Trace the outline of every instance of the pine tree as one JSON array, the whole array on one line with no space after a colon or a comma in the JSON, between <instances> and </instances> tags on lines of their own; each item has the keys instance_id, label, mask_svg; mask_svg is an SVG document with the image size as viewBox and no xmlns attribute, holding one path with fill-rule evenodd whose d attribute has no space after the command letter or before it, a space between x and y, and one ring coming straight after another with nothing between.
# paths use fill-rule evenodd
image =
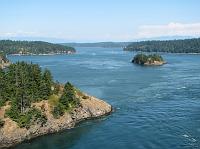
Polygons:
<instances>
[{"instance_id":1,"label":"pine tree","mask_svg":"<svg viewBox=\"0 0 200 149\"><path fill-rule=\"evenodd\" d=\"M53 84L51 72L49 70L45 69L45 70L42 77L40 89L41 91L42 98L47 99L48 99L48 98L52 93L52 84Z\"/></svg>"},{"instance_id":2,"label":"pine tree","mask_svg":"<svg viewBox=\"0 0 200 149\"><path fill-rule=\"evenodd\" d=\"M66 109L70 107L75 106L78 104L79 104L79 100L76 98L75 94L75 90L72 84L68 82L65 84L64 91L64 92L60 99L60 103L62 103L65 107Z\"/></svg>"},{"instance_id":3,"label":"pine tree","mask_svg":"<svg viewBox=\"0 0 200 149\"><path fill-rule=\"evenodd\" d=\"M3 106L4 102L5 104L5 79L4 81L5 74L3 70L3 69L0 68L0 107Z\"/></svg>"}]
</instances>

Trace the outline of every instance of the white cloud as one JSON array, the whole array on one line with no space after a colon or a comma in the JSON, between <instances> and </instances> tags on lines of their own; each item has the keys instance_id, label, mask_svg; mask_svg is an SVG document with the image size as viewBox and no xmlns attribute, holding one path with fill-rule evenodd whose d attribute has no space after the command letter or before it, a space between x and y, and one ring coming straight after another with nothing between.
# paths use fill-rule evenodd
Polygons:
<instances>
[{"instance_id":1,"label":"white cloud","mask_svg":"<svg viewBox=\"0 0 200 149\"><path fill-rule=\"evenodd\" d=\"M32 37L37 40L38 39L44 38L62 39L68 41L89 41L93 42L98 41L129 41L135 39L152 38L156 37L179 36L185 36L200 37L200 23L192 23L188 24L178 23L173 23L173 22L168 24L162 25L144 25L140 26L134 35L130 33L132 32L127 33L115 31L114 33L85 33L75 33L71 32L67 33L63 31L63 32L54 31L50 32L45 32L33 30L34 31L27 31L19 30L11 32L1 32L0 30L0 39L15 39L15 37L24 37L23 39L27 39L25 37Z\"/></svg>"},{"instance_id":2,"label":"white cloud","mask_svg":"<svg viewBox=\"0 0 200 149\"><path fill-rule=\"evenodd\" d=\"M12 37L25 36L35 36L39 35L35 32L30 32L19 30L18 31L12 32L0 32L0 37Z\"/></svg>"},{"instance_id":3,"label":"white cloud","mask_svg":"<svg viewBox=\"0 0 200 149\"><path fill-rule=\"evenodd\" d=\"M185 24L179 23L172 23L174 22L164 25L144 25L140 26L137 34L137 38L149 38L153 37L168 36L200 36L200 23Z\"/></svg>"}]
</instances>

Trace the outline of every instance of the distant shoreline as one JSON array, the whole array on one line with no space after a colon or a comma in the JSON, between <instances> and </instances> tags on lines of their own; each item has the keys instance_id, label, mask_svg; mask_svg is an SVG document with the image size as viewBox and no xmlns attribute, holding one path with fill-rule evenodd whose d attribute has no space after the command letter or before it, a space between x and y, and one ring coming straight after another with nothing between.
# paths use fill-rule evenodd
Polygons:
<instances>
[{"instance_id":1,"label":"distant shoreline","mask_svg":"<svg viewBox=\"0 0 200 149\"><path fill-rule=\"evenodd\" d=\"M40 54L32 54L34 53L28 54L8 54L8 56L47 56L60 55L69 55L77 53L75 52L68 51L67 53L54 53Z\"/></svg>"},{"instance_id":2,"label":"distant shoreline","mask_svg":"<svg viewBox=\"0 0 200 149\"><path fill-rule=\"evenodd\" d=\"M151 52L137 51L128 51L122 50L125 52L138 53L153 53L166 54L174 54L187 55L200 55L200 53L179 53L165 52Z\"/></svg>"}]
</instances>

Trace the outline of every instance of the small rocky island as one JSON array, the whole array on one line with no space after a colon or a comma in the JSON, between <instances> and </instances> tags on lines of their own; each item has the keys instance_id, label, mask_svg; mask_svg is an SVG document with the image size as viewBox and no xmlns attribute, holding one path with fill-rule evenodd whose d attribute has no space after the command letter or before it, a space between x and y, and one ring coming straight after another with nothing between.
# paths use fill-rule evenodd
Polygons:
<instances>
[{"instance_id":1,"label":"small rocky island","mask_svg":"<svg viewBox=\"0 0 200 149\"><path fill-rule=\"evenodd\" d=\"M166 63L163 59L162 56L161 56L157 54L152 54L148 55L144 54L138 54L136 55L135 55L132 61L132 63L139 64L139 65L152 66L158 66L162 65Z\"/></svg>"},{"instance_id":2,"label":"small rocky island","mask_svg":"<svg viewBox=\"0 0 200 149\"><path fill-rule=\"evenodd\" d=\"M0 69L0 77L1 81L0 86L0 148L7 148L15 145L22 142L39 136L56 132L74 127L77 123L86 119L94 118L102 116L108 114L112 111L112 106L102 100L96 98L92 96L85 94L68 82L64 85L53 81L50 71L46 69L43 72L38 65L34 64L28 64L24 62L18 62L5 69Z\"/></svg>"}]
</instances>

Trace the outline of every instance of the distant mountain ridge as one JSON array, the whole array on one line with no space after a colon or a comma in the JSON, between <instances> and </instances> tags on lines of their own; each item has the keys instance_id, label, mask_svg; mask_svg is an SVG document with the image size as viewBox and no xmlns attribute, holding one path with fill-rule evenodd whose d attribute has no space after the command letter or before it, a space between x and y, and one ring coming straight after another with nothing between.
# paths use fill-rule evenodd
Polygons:
<instances>
[{"instance_id":1,"label":"distant mountain ridge","mask_svg":"<svg viewBox=\"0 0 200 149\"><path fill-rule=\"evenodd\" d=\"M95 47L110 48L122 48L126 46L132 42L96 42L94 43L62 43L60 44L74 47Z\"/></svg>"},{"instance_id":2,"label":"distant mountain ridge","mask_svg":"<svg viewBox=\"0 0 200 149\"><path fill-rule=\"evenodd\" d=\"M129 45L134 42L150 41L155 40L163 41L168 40L181 40L188 39L192 39L195 37L187 36L161 36L163 37L159 37L145 38L135 39L131 41L123 42L72 42L64 43L60 43L58 44L65 45L75 47L94 47L111 48L123 48Z\"/></svg>"}]
</instances>

